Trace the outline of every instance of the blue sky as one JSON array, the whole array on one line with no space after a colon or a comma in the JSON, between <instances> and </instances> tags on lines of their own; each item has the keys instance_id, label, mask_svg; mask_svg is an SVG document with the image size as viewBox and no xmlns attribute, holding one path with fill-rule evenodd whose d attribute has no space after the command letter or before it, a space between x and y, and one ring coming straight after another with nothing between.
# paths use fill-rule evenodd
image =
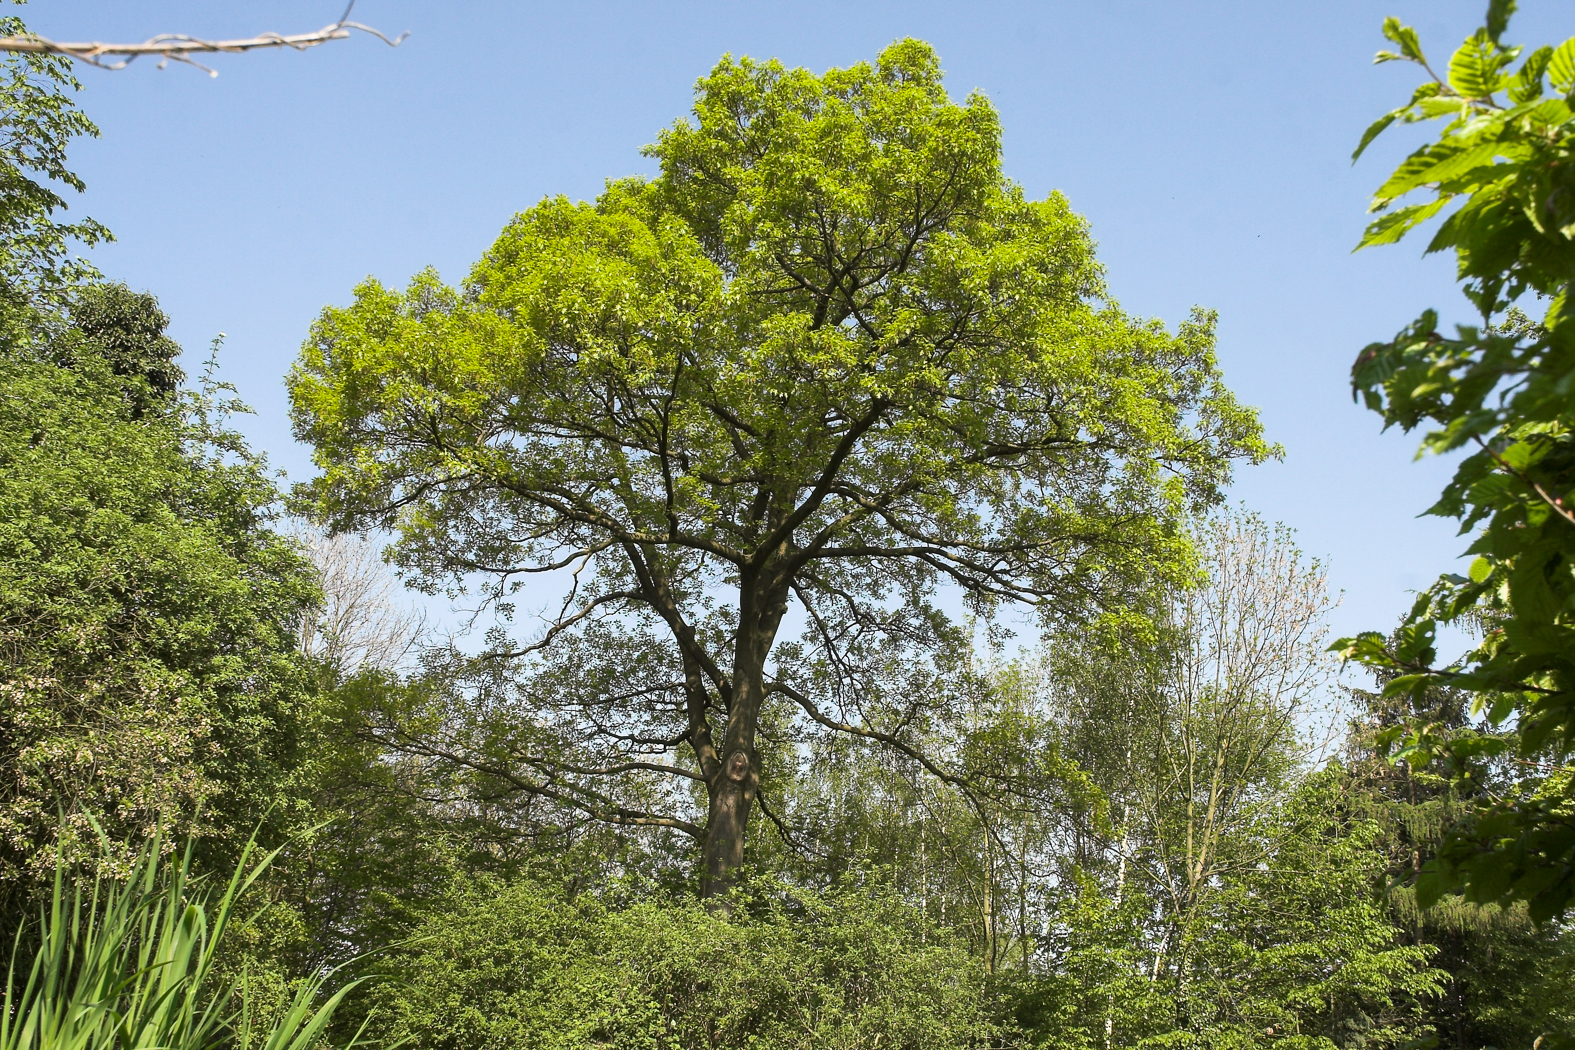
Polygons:
<instances>
[{"instance_id":1,"label":"blue sky","mask_svg":"<svg viewBox=\"0 0 1575 1050\"><path fill-rule=\"evenodd\" d=\"M104 135L74 149L73 164L90 186L71 211L107 222L120 240L93 256L106 274L157 294L193 359L219 331L227 333L222 372L258 411L241 426L292 479L310 475L308 451L291 440L281 380L317 312L369 274L399 284L427 264L458 281L511 215L551 193L593 198L606 178L652 170L638 149L689 109L693 83L726 51L821 69L871 58L892 39L915 35L938 48L954 96L980 89L1003 115L1006 171L1036 197L1058 188L1091 223L1115 295L1130 312L1178 323L1194 304L1219 310L1220 355L1228 382L1286 448L1285 462L1241 470L1232 495L1297 530L1304 550L1329 559L1332 585L1345 595L1332 623L1338 633L1388 625L1463 546L1450 523L1415 516L1435 499L1449 465L1413 459L1414 437L1380 433L1376 417L1351 404L1348 364L1366 342L1390 336L1428 305L1464 320L1448 258L1421 258L1422 241L1353 255L1369 192L1422 134L1411 128L1378 145L1353 169L1348 155L1366 124L1405 98L1419 78L1413 66L1369 64L1387 13L1416 25L1430 57L1442 59L1479 23L1485 3L1403 0L1337 2L861 3L667 0L569 3L358 0L355 18L410 39L394 50L367 36L302 52L215 57L219 77L142 61L116 74L82 67L82 104ZM34 31L59 40L139 40L162 31L221 37L313 30L338 18L344 0L68 0L35 0L21 11ZM1507 38L1540 45L1575 33L1568 4L1526 0Z\"/></svg>"}]
</instances>

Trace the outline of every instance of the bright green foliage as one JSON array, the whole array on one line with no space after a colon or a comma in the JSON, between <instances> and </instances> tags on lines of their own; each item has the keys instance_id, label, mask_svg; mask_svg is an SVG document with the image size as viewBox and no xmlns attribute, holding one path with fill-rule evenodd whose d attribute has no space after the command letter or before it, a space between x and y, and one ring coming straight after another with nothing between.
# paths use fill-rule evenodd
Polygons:
<instances>
[{"instance_id":1,"label":"bright green foliage","mask_svg":"<svg viewBox=\"0 0 1575 1050\"><path fill-rule=\"evenodd\" d=\"M1003 984L1013 1023L1024 1033L1023 1043L1038 1050L1092 1050L1107 1046L1130 1047L1156 1035L1171 1033L1176 1011L1167 987L1155 971L1148 921L1155 904L1140 892L1127 892L1119 898L1086 871L1076 869L1051 894L1047 930L1037 967L1009 974Z\"/></svg>"},{"instance_id":2,"label":"bright green foliage","mask_svg":"<svg viewBox=\"0 0 1575 1050\"><path fill-rule=\"evenodd\" d=\"M1377 825L1351 815L1335 768L1310 776L1290 802L1273 815L1264 837L1280 844L1258 871L1244 874L1211 902L1210 912L1188 936L1181 950L1196 953L1191 980L1176 990L1180 1016L1209 1046L1256 1045L1259 1032L1295 1046L1402 1045L1420 1032L1411 1001L1438 992L1442 975L1429 967L1430 949L1405 942L1386 915L1375 886Z\"/></svg>"},{"instance_id":3,"label":"bright green foliage","mask_svg":"<svg viewBox=\"0 0 1575 1050\"><path fill-rule=\"evenodd\" d=\"M296 425L324 473L307 491L316 513L342 528L397 528L399 559L432 589L479 577L499 603L524 574L575 566L579 587L540 643L549 655L599 630L605 651L632 654L611 678L635 686L618 701L571 681L515 782L603 820L674 828L701 841L713 889L742 862L744 833L761 781L757 733L770 695L816 726L906 748L921 720L862 690L852 669L880 663L894 646L951 644L954 637L928 599L944 579L982 601L1023 600L1055 620L1124 614L1150 580L1185 576L1190 556L1177 524L1185 509L1214 501L1234 459L1267 456L1255 418L1224 389L1215 361L1211 318L1199 314L1175 335L1122 314L1107 298L1085 225L1058 194L1034 203L1001 174L997 114L981 96L950 102L930 48L903 40L872 64L815 74L727 58L698 87L694 121L673 125L649 150L662 164L657 180L613 182L594 205L549 199L514 219L457 292L423 273L402 293L368 280L350 307L325 310L289 379ZM811 622L795 671L765 671L790 602ZM688 813L696 780L707 790L706 815Z\"/></svg>"},{"instance_id":4,"label":"bright green foliage","mask_svg":"<svg viewBox=\"0 0 1575 1050\"><path fill-rule=\"evenodd\" d=\"M1468 576L1447 575L1419 599L1394 643L1374 631L1337 643L1344 656L1399 672L1385 687L1390 694L1427 689L1441 679L1477 694L1477 711L1515 729L1527 774L1507 795L1446 841L1421 882L1425 902L1458 884L1479 903L1525 899L1539 921L1563 911L1575 896L1575 797L1566 765L1575 747L1575 404L1575 322L1569 295L1575 256L1575 39L1525 55L1499 39L1514 3L1494 0L1486 24L1455 53L1446 79L1435 75L1403 106L1368 129L1362 148L1394 120L1446 119L1440 138L1414 152L1374 194L1375 219L1360 246L1393 242L1426 218L1448 208L1428 251L1454 250L1466 295L1482 316L1482 326L1460 325L1452 337L1440 332L1432 310L1392 340L1367 346L1352 368L1353 387L1389 426L1429 427L1422 448L1436 453L1470 451L1430 513L1460 519L1463 532L1476 530ZM1419 725L1402 752L1417 761L1440 751L1460 770L1506 746L1503 736L1456 734L1446 743ZM1432 639L1439 621L1487 626L1484 642L1456 664L1438 668ZM1429 68L1411 30L1390 19L1384 31L1406 59ZM1529 294L1548 303L1544 317L1534 321L1512 306ZM1412 192L1429 198L1390 210Z\"/></svg>"},{"instance_id":5,"label":"bright green foliage","mask_svg":"<svg viewBox=\"0 0 1575 1050\"><path fill-rule=\"evenodd\" d=\"M458 903L454 913L431 920L392 964L392 979L381 985L375 1034L426 1050L574 1050L591 1045L620 1050L721 1050L752 1047L812 1050L867 1047L920 1050L994 1045L984 1009L983 968L896 899L853 891L818 894L777 886L739 907L731 920L711 917L691 899L648 901L617 907L583 895L572 900L532 883L518 883L493 892L478 891Z\"/></svg>"},{"instance_id":6,"label":"bright green foliage","mask_svg":"<svg viewBox=\"0 0 1575 1050\"><path fill-rule=\"evenodd\" d=\"M71 60L53 55L8 53L0 62L0 333L5 345L30 341L40 323L67 300L73 287L94 273L90 265L68 256L71 241L90 245L112 239L107 229L91 219L70 225L55 221L53 213L68 206L55 187L58 183L80 192L85 185L66 165L66 146L79 135L97 136L97 128L76 107L67 91L81 88L71 73ZM0 18L0 36L27 33L19 17Z\"/></svg>"},{"instance_id":7,"label":"bright green foliage","mask_svg":"<svg viewBox=\"0 0 1575 1050\"><path fill-rule=\"evenodd\" d=\"M1037 1046L1076 1049L1109 1046L1299 1047L1398 1046L1423 1033L1414 1000L1437 993L1442 975L1427 965L1432 949L1404 943L1401 931L1388 921L1375 885L1377 824L1351 815L1343 799L1338 769L1312 775L1283 808L1265 817L1255 836L1273 845L1256 867L1223 878L1203 910L1188 917L1188 924L1153 938L1152 915L1164 903L1152 895L1155 887L1130 886L1116 903L1084 875L1060 894L1045 977L1022 982L1019 1018Z\"/></svg>"},{"instance_id":8,"label":"bright green foliage","mask_svg":"<svg viewBox=\"0 0 1575 1050\"><path fill-rule=\"evenodd\" d=\"M0 1012L0 1050L207 1050L220 1045L236 1045L247 1050L320 1050L322 1037L340 1002L359 982L348 982L328 997L321 995L329 975L320 973L302 982L270 1025L255 1026L248 985L219 980L215 966L238 899L269 867L273 854L253 863L253 848L248 842L233 876L219 894L203 890L190 874L191 851L182 858L167 857L157 832L136 851L122 880L93 880L90 890L70 883L63 863L56 867L53 891L37 927L17 931Z\"/></svg>"},{"instance_id":9,"label":"bright green foliage","mask_svg":"<svg viewBox=\"0 0 1575 1050\"><path fill-rule=\"evenodd\" d=\"M1418 1000L1421 1018L1434 1031L1441 1047L1462 1050L1483 1046L1531 1046L1540 1036L1575 1036L1575 933L1561 923L1534 924L1523 901L1507 907L1473 903L1456 894L1446 894L1426 910L1418 909L1415 889L1407 884L1423 860L1434 854L1450 828L1484 801L1513 788L1516 763L1502 759L1473 768L1471 777L1452 779L1428 767L1384 760L1378 742L1387 730L1410 721L1427 724L1442 738L1468 732L1470 692L1437 686L1420 695L1411 692L1389 697L1361 690L1350 691L1362 707L1353 723L1346 747L1350 805L1354 812L1376 821L1380 833L1375 843L1386 884L1390 918L1412 943L1433 948L1432 966L1448 977L1440 994Z\"/></svg>"},{"instance_id":10,"label":"bright green foliage","mask_svg":"<svg viewBox=\"0 0 1575 1050\"><path fill-rule=\"evenodd\" d=\"M57 843L74 859L92 854L91 814L116 838L146 833L158 822L182 834L201 829L221 856L238 845L265 806L286 796L313 715L304 661L296 651L296 627L315 593L314 576L291 543L269 529L277 494L263 467L216 421L213 397L160 392L174 347L157 332L144 332L151 379L93 354L102 335L78 330L70 337L71 366L16 356L0 360L0 767L0 893L11 916L23 898L46 887ZM111 289L102 294L134 309L128 325L145 323L147 302Z\"/></svg>"}]
</instances>

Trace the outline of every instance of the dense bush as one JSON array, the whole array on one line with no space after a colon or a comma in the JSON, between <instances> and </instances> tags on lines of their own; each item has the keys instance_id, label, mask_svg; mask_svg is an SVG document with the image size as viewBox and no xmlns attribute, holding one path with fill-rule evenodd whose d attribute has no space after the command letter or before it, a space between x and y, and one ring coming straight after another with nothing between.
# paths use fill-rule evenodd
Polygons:
<instances>
[{"instance_id":1,"label":"dense bush","mask_svg":"<svg viewBox=\"0 0 1575 1050\"><path fill-rule=\"evenodd\" d=\"M894 898L851 890L817 894L772 885L739 902L731 917L712 916L691 899L643 900L625 905L585 895L572 898L536 883L522 882L460 899L449 913L430 920L392 962L393 979L379 984L378 1035L432 1050L540 1050L597 1046L646 1050L764 1047L825 1050L877 1046L894 1050L937 1050L988 1045L993 1030L985 1017L984 969L952 940Z\"/></svg>"},{"instance_id":2,"label":"dense bush","mask_svg":"<svg viewBox=\"0 0 1575 1050\"><path fill-rule=\"evenodd\" d=\"M307 663L297 647L298 628L317 592L314 572L293 543L271 528L279 496L261 461L221 425L223 405L213 394L177 391L176 346L161 335L166 322L152 297L113 288L83 291L85 327L69 329L48 351L0 357L0 916L10 916L49 882L57 845L69 856L90 857L97 844L88 822L96 818L115 839L145 834L160 821L173 833L201 832L214 864L226 868L261 812L292 793L314 717Z\"/></svg>"}]
</instances>

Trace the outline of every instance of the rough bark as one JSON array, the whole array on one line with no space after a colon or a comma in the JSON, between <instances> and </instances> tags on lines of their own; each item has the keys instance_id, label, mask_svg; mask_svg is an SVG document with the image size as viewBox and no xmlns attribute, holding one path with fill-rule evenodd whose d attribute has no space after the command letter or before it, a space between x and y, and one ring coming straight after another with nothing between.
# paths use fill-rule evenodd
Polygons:
<instances>
[{"instance_id":1,"label":"rough bark","mask_svg":"<svg viewBox=\"0 0 1575 1050\"><path fill-rule=\"evenodd\" d=\"M786 606L786 586L763 586L759 581L746 578L740 585L739 626L736 637L727 722L720 761L707 779L708 809L704 843L701 894L713 911L727 911L725 896L743 864L748 823L760 787L759 762L755 741L766 691L765 666Z\"/></svg>"}]
</instances>

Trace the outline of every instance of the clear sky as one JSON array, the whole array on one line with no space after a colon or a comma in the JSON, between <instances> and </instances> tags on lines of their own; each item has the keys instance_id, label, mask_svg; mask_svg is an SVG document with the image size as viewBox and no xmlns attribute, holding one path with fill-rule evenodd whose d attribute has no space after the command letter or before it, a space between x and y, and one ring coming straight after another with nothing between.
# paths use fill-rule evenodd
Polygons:
<instances>
[{"instance_id":1,"label":"clear sky","mask_svg":"<svg viewBox=\"0 0 1575 1050\"><path fill-rule=\"evenodd\" d=\"M653 170L638 149L689 109L693 84L725 51L821 69L873 58L893 38L917 36L937 47L954 97L981 90L1002 113L1006 171L1036 197L1058 188L1091 223L1115 295L1130 312L1178 323L1195 303L1220 311L1220 355L1228 382L1286 449L1285 462L1240 470L1233 497L1297 530L1304 550L1329 559L1333 588L1344 593L1335 631L1386 628L1463 546L1449 522L1415 516L1435 499L1449 465L1413 459L1415 437L1380 433L1376 417L1351 404L1348 364L1365 343L1390 336L1430 304L1464 318L1448 258L1421 258L1423 241L1353 255L1369 193L1422 134L1407 128L1352 167L1348 155L1368 122L1404 100L1419 78L1414 66L1369 64L1388 13L1416 25L1429 56L1443 60L1480 21L1486 1L1404 0L921 3L734 0L577 3L359 0L354 18L410 39L394 50L367 36L306 51L215 57L219 77L143 60L118 73L80 67L82 105L104 133L72 154L90 189L71 209L108 223L120 240L93 256L106 274L157 294L191 360L224 331L223 373L258 411L241 426L292 479L310 476L308 451L291 440L281 379L320 308L345 301L365 275L400 284L426 264L459 281L512 214L553 193L590 199L608 178ZM312 30L338 19L344 0L36 0L20 11L34 31L59 40L139 40L164 31L225 38ZM1539 45L1575 34L1575 8L1565 0L1525 0L1506 39Z\"/></svg>"}]
</instances>

